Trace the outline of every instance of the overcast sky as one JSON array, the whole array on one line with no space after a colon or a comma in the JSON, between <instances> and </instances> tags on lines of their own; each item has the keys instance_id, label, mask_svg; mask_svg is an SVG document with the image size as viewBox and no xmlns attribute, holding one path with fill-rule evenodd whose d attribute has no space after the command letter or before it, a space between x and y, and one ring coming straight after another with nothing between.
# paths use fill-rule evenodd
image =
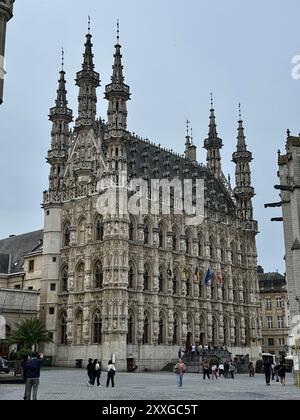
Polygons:
<instances>
[{"instance_id":1,"label":"overcast sky","mask_svg":"<svg viewBox=\"0 0 300 420\"><path fill-rule=\"evenodd\" d=\"M8 25L6 62L5 101L0 108L0 188L0 238L43 228L42 193L48 186L48 166L44 160L50 145L50 124L47 117L50 107L54 105L60 61L60 48L64 45L70 107L77 113L77 89L74 85L75 74L81 67L84 39L87 29L87 15L91 16L96 69L101 75L102 85L99 91L98 113L104 119L108 105L103 98L104 87L110 80L116 31L116 19L120 20L126 82L131 86L132 100L129 105L129 129L144 137L180 152L184 151L186 117L192 122L199 161L204 162L206 158L203 141L207 137L210 102L210 91L214 92L218 131L224 142L222 154L224 174L230 173L233 181L235 168L231 158L236 146L238 102L242 103L248 146L253 153L253 184L256 189L255 212L260 228L258 239L259 263L268 271L284 271L284 253L282 225L270 223L271 217L281 216L281 209L264 210L264 202L278 201L278 193L272 188L277 182L277 149L284 150L287 127L296 135L300 129L300 82L292 79L292 57L300 54L300 0L246 0L217 0L213 2L201 0L105 0L16 0L14 18Z\"/></svg>"}]
</instances>

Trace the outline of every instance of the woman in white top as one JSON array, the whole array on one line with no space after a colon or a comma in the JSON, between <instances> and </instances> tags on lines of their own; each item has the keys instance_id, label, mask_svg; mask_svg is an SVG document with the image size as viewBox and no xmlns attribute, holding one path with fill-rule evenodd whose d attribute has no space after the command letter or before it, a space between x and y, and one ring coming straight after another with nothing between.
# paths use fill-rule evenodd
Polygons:
<instances>
[{"instance_id":1,"label":"woman in white top","mask_svg":"<svg viewBox=\"0 0 300 420\"><path fill-rule=\"evenodd\" d=\"M110 360L107 367L108 373L107 378L107 382L106 387L108 388L111 380L112 385L113 389L115 385L114 382L114 378L116 371L116 369L114 365L111 360Z\"/></svg>"}]
</instances>

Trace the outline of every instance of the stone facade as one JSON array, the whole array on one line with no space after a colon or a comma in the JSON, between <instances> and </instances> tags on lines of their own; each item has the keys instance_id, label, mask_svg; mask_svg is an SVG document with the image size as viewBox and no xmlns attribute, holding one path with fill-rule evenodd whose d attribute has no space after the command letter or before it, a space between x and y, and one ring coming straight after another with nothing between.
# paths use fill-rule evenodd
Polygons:
<instances>
[{"instance_id":1,"label":"stone facade","mask_svg":"<svg viewBox=\"0 0 300 420\"><path fill-rule=\"evenodd\" d=\"M300 137L293 137L289 131L286 144L286 154L279 153L279 171L280 185L275 187L281 191L281 202L283 217L286 256L285 254L286 266L286 274L289 296L292 328L298 322L294 322L295 318L300 315L300 308L299 304L300 298L300 283L299 279L300 267Z\"/></svg>"},{"instance_id":2,"label":"stone facade","mask_svg":"<svg viewBox=\"0 0 300 420\"><path fill-rule=\"evenodd\" d=\"M260 298L261 316L263 343L263 352L278 355L287 353L289 342L290 324L289 301L286 278L278 273L264 273L260 267L259 274Z\"/></svg>"},{"instance_id":3,"label":"stone facade","mask_svg":"<svg viewBox=\"0 0 300 420\"><path fill-rule=\"evenodd\" d=\"M73 365L75 359L99 358L105 363L115 354L118 370L126 370L128 359L134 358L140 369L160 369L176 357L179 347L188 347L195 343L227 346L234 355L249 355L254 360L260 357L261 349L261 329L259 313L259 289L257 275L257 254L256 247L257 223L253 218L252 199L254 192L251 183L250 163L253 157L246 147L243 123L240 118L238 130L238 147L232 158L236 165L236 189L232 190L230 184L223 174L221 164L222 141L218 136L213 105L211 111L208 139L204 140L207 151L207 166L197 163L196 146L188 132L185 155L180 155L141 138L127 130L127 102L130 98L130 88L124 82L121 49L118 38L114 56L113 75L104 95L108 103L107 121L97 118L97 90L101 78L94 68L91 38L90 32L86 38L83 69L77 74L76 83L79 88L79 107L74 129L70 129L74 113L68 108L65 75L65 70L61 70L56 105L49 111L52 124L51 147L48 153L48 162L50 166L49 188L44 193L44 230L41 317L54 338L54 343L46 346L45 353L55 356L55 363L61 365ZM149 185L151 179L161 178L167 180L202 179L205 184L205 219L203 224L189 226L187 214L149 214L142 208L154 199L147 194L138 215L127 214L121 210L121 198L133 195L122 182L141 177ZM114 204L117 211L115 215L107 214L99 203L109 189L117 191ZM204 283L209 269L212 274L210 282ZM174 206L178 198L174 192L170 199Z\"/></svg>"},{"instance_id":4,"label":"stone facade","mask_svg":"<svg viewBox=\"0 0 300 420\"><path fill-rule=\"evenodd\" d=\"M7 23L13 16L13 8L14 0L0 0L0 104L2 104L3 100L4 77L5 75L4 65L5 49Z\"/></svg>"}]
</instances>

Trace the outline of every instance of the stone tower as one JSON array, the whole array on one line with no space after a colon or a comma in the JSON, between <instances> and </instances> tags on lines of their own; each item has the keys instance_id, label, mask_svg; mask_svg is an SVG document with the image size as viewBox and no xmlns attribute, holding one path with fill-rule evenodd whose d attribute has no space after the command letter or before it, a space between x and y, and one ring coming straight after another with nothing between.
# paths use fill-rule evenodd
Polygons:
<instances>
[{"instance_id":1,"label":"stone tower","mask_svg":"<svg viewBox=\"0 0 300 420\"><path fill-rule=\"evenodd\" d=\"M215 174L216 177L221 177L222 173L221 160L221 150L223 146L222 140L218 136L216 121L215 112L213 104L213 98L211 104L209 129L208 138L205 140L204 147L207 151L207 166L210 171Z\"/></svg>"},{"instance_id":2,"label":"stone tower","mask_svg":"<svg viewBox=\"0 0 300 420\"><path fill-rule=\"evenodd\" d=\"M254 189L251 185L251 173L250 164L253 159L252 157L252 153L248 151L245 139L244 128L240 112L240 118L238 124L238 138L237 151L233 155L233 161L236 165L236 187L234 190L234 194L237 201L237 209L238 217L244 220L253 221L253 211L252 200L255 194Z\"/></svg>"},{"instance_id":3,"label":"stone tower","mask_svg":"<svg viewBox=\"0 0 300 420\"><path fill-rule=\"evenodd\" d=\"M5 72L4 65L5 49L6 33L7 23L13 16L13 10L14 0L0 0L0 104L4 103L3 102L3 96L4 82Z\"/></svg>"},{"instance_id":4,"label":"stone tower","mask_svg":"<svg viewBox=\"0 0 300 420\"><path fill-rule=\"evenodd\" d=\"M57 98L54 107L50 109L50 113L49 118L52 123L51 140L51 148L48 153L47 161L50 166L49 185L49 189L44 192L43 206L44 210L43 264L41 299L41 318L44 321L48 331L53 334L56 328L56 314L51 317L47 316L51 306L55 303L57 294L59 287L59 270L60 256L62 245L62 231L63 187L63 179L67 161L71 135L69 126L73 119L73 114L72 110L68 108L65 73L62 66L60 73L59 84L57 92ZM53 348L49 351L53 352Z\"/></svg>"},{"instance_id":5,"label":"stone tower","mask_svg":"<svg viewBox=\"0 0 300 420\"><path fill-rule=\"evenodd\" d=\"M108 101L107 124L107 130L105 136L105 142L107 148L105 182L111 186L109 194L114 194L115 214L108 213L104 218L104 258L105 264L104 268L105 274L103 292L103 347L102 354L105 360L115 355L122 369L126 368L127 329L128 321L128 275L129 249L128 245L129 235L129 218L125 207L127 202L127 115L127 102L130 98L130 88L124 82L121 49L118 30L117 43L115 47L113 70L110 84L106 86L105 97Z\"/></svg>"}]
</instances>

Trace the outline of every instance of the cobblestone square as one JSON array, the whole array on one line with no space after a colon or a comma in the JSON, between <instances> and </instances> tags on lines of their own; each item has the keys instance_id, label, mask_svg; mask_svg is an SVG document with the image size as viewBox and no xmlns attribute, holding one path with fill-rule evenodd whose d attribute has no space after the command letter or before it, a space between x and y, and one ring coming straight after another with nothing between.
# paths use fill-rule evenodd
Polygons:
<instances>
[{"instance_id":1,"label":"cobblestone square","mask_svg":"<svg viewBox=\"0 0 300 420\"><path fill-rule=\"evenodd\" d=\"M238 375L235 380L227 380L222 378L216 381L203 381L201 374L185 374L183 389L178 389L175 374L169 373L116 373L116 389L101 387L88 388L86 372L82 370L53 369L42 371L41 381L38 398L42 400L102 400L106 401L113 400L129 401L150 400L166 400L170 401L183 400L284 400L300 400L300 390L294 386L292 375L288 375L286 388L273 381L270 387L266 387L263 375L257 375L253 380L246 375ZM24 385L0 385L0 400L19 400L23 399ZM106 374L101 375L101 384L105 384Z\"/></svg>"}]
</instances>

